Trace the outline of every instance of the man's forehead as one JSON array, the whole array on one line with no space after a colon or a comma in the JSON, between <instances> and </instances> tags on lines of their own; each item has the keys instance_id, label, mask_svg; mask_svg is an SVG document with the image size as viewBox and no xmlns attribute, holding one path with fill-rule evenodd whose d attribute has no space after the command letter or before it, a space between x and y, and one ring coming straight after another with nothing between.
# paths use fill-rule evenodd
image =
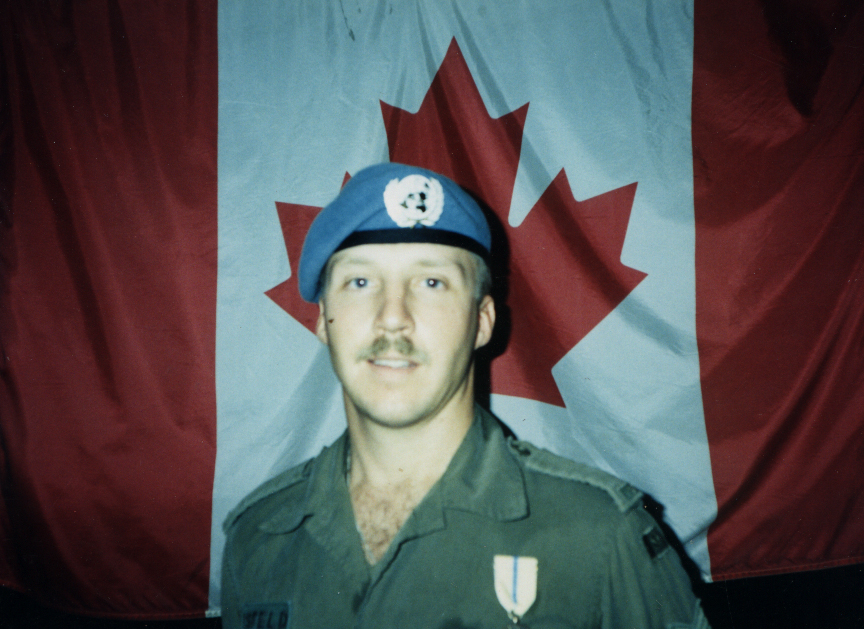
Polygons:
<instances>
[{"instance_id":1,"label":"man's forehead","mask_svg":"<svg viewBox=\"0 0 864 629\"><path fill-rule=\"evenodd\" d=\"M333 270L336 266L361 265L377 265L381 264L394 268L423 267L443 267L452 266L464 271L471 263L471 258L468 252L460 248L447 245L424 243L393 243L389 244L368 244L347 248L334 253L329 260L329 265Z\"/></svg>"}]
</instances>

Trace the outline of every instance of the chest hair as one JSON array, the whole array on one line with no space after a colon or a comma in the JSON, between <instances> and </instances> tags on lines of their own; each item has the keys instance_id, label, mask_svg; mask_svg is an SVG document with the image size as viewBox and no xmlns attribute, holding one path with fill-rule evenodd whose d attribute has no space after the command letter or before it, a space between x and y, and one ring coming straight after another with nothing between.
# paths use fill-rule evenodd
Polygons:
<instances>
[{"instance_id":1,"label":"chest hair","mask_svg":"<svg viewBox=\"0 0 864 629\"><path fill-rule=\"evenodd\" d=\"M422 499L428 487L422 488L409 481L383 489L372 487L365 482L349 488L357 527L363 542L364 553L369 564L374 565L383 555L402 526Z\"/></svg>"}]
</instances>

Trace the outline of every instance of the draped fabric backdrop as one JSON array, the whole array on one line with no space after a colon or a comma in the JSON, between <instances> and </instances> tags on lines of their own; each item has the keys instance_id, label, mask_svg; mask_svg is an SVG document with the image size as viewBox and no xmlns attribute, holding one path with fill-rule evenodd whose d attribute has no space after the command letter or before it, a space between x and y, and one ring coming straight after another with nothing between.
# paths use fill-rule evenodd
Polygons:
<instances>
[{"instance_id":1,"label":"draped fabric backdrop","mask_svg":"<svg viewBox=\"0 0 864 629\"><path fill-rule=\"evenodd\" d=\"M218 614L223 518L258 483L314 454L345 429L340 392L325 352L309 329L317 310L299 299L294 274L307 224L347 178L369 163L398 160L442 171L480 197L497 219L503 316L485 389L493 411L522 438L614 473L651 494L691 560L711 580L864 562L864 52L863 0L747 0L644 3L621 0L476 3L287 0L7 2L0 8L0 349L0 582L68 611L133 619Z\"/></svg>"}]
</instances>

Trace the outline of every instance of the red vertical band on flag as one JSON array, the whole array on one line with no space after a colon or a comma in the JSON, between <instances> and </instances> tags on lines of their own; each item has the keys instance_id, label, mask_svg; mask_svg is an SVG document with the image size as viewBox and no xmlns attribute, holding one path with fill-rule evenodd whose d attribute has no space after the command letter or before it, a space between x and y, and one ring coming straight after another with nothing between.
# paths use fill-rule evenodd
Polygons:
<instances>
[{"instance_id":1,"label":"red vertical band on flag","mask_svg":"<svg viewBox=\"0 0 864 629\"><path fill-rule=\"evenodd\" d=\"M215 456L215 381L217 58L216 2L96 2L80 3L4 3L0 25L2 30L3 118L0 333L3 355L0 389L0 583L27 591L50 605L91 614L136 617L201 615L207 606L212 482Z\"/></svg>"},{"instance_id":2,"label":"red vertical band on flag","mask_svg":"<svg viewBox=\"0 0 864 629\"><path fill-rule=\"evenodd\" d=\"M696 0L693 93L693 144L695 175L697 322L705 414L719 511L708 537L713 576L718 579L821 567L864 561L864 211L864 101L860 87L864 84L864 13L861 2L735 0L731 4Z\"/></svg>"}]
</instances>

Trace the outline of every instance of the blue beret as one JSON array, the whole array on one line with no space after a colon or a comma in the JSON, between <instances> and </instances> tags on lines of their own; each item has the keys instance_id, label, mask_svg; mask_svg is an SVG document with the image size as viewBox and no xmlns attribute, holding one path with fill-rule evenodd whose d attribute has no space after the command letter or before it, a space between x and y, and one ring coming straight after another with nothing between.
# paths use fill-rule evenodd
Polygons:
<instances>
[{"instance_id":1,"label":"blue beret","mask_svg":"<svg viewBox=\"0 0 864 629\"><path fill-rule=\"evenodd\" d=\"M414 242L444 244L464 248L488 259L491 243L490 230L482 211L474 199L450 179L426 169L394 163L383 163L363 169L347 182L337 197L320 212L313 222L305 239L299 263L299 288L301 296L308 302L316 303L320 294L320 277L331 255L339 250L363 244L409 243Z\"/></svg>"}]
</instances>

